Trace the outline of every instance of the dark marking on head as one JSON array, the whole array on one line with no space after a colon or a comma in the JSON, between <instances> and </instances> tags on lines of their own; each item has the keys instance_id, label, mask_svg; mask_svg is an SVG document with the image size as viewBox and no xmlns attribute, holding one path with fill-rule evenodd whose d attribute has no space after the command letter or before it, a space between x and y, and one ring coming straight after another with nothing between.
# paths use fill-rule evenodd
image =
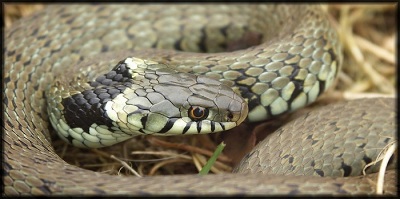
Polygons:
<instances>
[{"instance_id":1,"label":"dark marking on head","mask_svg":"<svg viewBox=\"0 0 400 199\"><path fill-rule=\"evenodd\" d=\"M210 126L211 124L211 132L214 132L215 130L215 122L213 121L212 120Z\"/></svg>"},{"instance_id":2,"label":"dark marking on head","mask_svg":"<svg viewBox=\"0 0 400 199\"><path fill-rule=\"evenodd\" d=\"M177 119L178 118L171 118L170 120L169 118L167 122L162 129L158 132L156 133L163 134L167 132L172 128L174 124Z\"/></svg>"},{"instance_id":3,"label":"dark marking on head","mask_svg":"<svg viewBox=\"0 0 400 199\"><path fill-rule=\"evenodd\" d=\"M97 79L93 82L89 82L89 83L92 87L105 86L112 86L117 84L126 86L130 86L131 85L130 81L132 80L132 77L127 66L124 62L124 60L118 63L111 71L106 74L100 76L96 78ZM125 83L129 82L129 84Z\"/></svg>"},{"instance_id":4,"label":"dark marking on head","mask_svg":"<svg viewBox=\"0 0 400 199\"><path fill-rule=\"evenodd\" d=\"M89 127L94 123L101 125L105 125L112 128L112 120L107 116L105 108L106 103L114 98L118 95L124 92L126 88L132 85L132 78L128 68L123 59L111 71L96 78L96 80L92 82L88 82L94 89L85 90L80 93L71 96L62 100L62 104L65 108L63 113L68 125L72 128L82 128L85 132L89 132Z\"/></svg>"},{"instance_id":5,"label":"dark marking on head","mask_svg":"<svg viewBox=\"0 0 400 199\"><path fill-rule=\"evenodd\" d=\"M143 127L145 127L147 122L148 116L149 115L144 115L141 119L141 123Z\"/></svg>"},{"instance_id":6,"label":"dark marking on head","mask_svg":"<svg viewBox=\"0 0 400 199\"><path fill-rule=\"evenodd\" d=\"M184 128L182 132L182 134L185 134L189 129L192 123L193 122L188 122Z\"/></svg>"},{"instance_id":7,"label":"dark marking on head","mask_svg":"<svg viewBox=\"0 0 400 199\"><path fill-rule=\"evenodd\" d=\"M105 125L109 127L112 127L112 122L107 116L104 109L105 104L97 103L91 104L89 103L94 101L89 98L85 98L85 95L80 93L71 96L62 100L62 104L65 108L64 109L64 116L67 123L71 128L82 128L85 132L89 132L89 127L94 123L101 125ZM90 90L85 93L91 93Z\"/></svg>"},{"instance_id":8,"label":"dark marking on head","mask_svg":"<svg viewBox=\"0 0 400 199\"><path fill-rule=\"evenodd\" d=\"M219 123L221 127L223 130L224 131L225 131L225 127L223 123Z\"/></svg>"},{"instance_id":9,"label":"dark marking on head","mask_svg":"<svg viewBox=\"0 0 400 199\"><path fill-rule=\"evenodd\" d=\"M198 122L197 123L197 132L200 133L202 128L201 129L202 125L202 122L200 121Z\"/></svg>"}]
</instances>

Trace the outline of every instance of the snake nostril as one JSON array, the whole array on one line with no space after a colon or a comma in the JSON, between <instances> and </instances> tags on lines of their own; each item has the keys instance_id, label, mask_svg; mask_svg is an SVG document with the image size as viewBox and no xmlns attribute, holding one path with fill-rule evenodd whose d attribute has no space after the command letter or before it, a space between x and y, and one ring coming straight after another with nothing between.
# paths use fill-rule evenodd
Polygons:
<instances>
[{"instance_id":1,"label":"snake nostril","mask_svg":"<svg viewBox=\"0 0 400 199\"><path fill-rule=\"evenodd\" d=\"M227 119L228 121L232 121L234 117L234 116L230 111L227 115Z\"/></svg>"}]
</instances>

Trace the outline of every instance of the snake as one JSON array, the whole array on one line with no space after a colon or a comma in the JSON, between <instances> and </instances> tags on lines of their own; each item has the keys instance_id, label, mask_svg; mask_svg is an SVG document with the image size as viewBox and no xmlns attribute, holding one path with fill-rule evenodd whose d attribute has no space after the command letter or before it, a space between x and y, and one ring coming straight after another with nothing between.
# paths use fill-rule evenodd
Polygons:
<instances>
[{"instance_id":1,"label":"snake","mask_svg":"<svg viewBox=\"0 0 400 199\"><path fill-rule=\"evenodd\" d=\"M231 129L243 122L260 122L301 108L314 101L333 84L341 67L342 57L339 38L320 5L291 4L200 4L146 4L108 5L70 4L66 5L49 5L46 9L13 24L11 28L5 30L3 94L3 181L4 195L102 195L106 194L129 195L171 195L218 194L255 195L288 194L375 194L375 187L371 184L378 174L359 176L363 167L374 160L380 151L395 138L395 101L389 98L362 99L331 104L319 110L310 112L282 127L259 143L241 162L233 174L155 176L142 178L115 176L89 171L67 163L56 154L51 144L50 133L57 131L62 140L79 147L105 147L138 135L172 135L210 133ZM385 194L396 194L395 169L389 169L386 173ZM366 170L377 170L376 166Z\"/></svg>"}]
</instances>

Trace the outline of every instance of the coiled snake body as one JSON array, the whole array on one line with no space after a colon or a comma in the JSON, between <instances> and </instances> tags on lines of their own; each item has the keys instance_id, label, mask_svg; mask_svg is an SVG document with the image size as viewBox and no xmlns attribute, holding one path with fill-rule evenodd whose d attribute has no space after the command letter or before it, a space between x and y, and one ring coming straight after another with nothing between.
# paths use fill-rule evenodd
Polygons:
<instances>
[{"instance_id":1,"label":"coiled snake body","mask_svg":"<svg viewBox=\"0 0 400 199\"><path fill-rule=\"evenodd\" d=\"M360 173L359 169L376 158L377 153L394 138L394 123L393 100L384 99L345 103L329 106L327 110L311 113L293 124L297 132L289 127L282 128L274 137L265 140L243 160L237 171L250 174L231 174L200 176L175 176L135 178L112 176L89 171L67 164L55 154L49 139L50 119L63 139L81 147L101 147L113 144L103 138L120 142L126 139L117 134L100 136L102 129L96 133L89 130L101 126L108 130L116 129L110 126L124 121L118 113L114 113L119 120L105 121L94 126L78 123L83 118L71 122L65 101L75 95L97 94L97 99L117 104L128 95L134 95L142 100L124 101L133 106L125 109L150 113L146 117L142 115L131 121L128 113L122 116L137 130L136 134L169 133L200 133L226 130L239 124L247 117L247 121L260 121L286 112L295 110L312 102L332 84L340 67L341 56L336 34L330 27L326 17L318 6L294 5L181 5L102 5L98 6L80 5L50 6L44 11L21 21L5 32L5 44L4 89L3 104L5 108L3 166L5 194L9 195L20 194L60 194L64 193L113 194L211 194L234 193L238 194L365 193L374 193L369 180L365 177L341 178L294 176L288 174L327 176L329 172L334 177L356 175ZM119 86L132 86L132 82L114 85L113 81L122 77L149 85L135 87L129 92ZM104 83L118 90L108 90L108 98L86 89L99 86L104 90ZM183 84L177 93L165 92L163 82L167 80L169 88ZM98 56L75 67L78 62L100 53L115 52L100 55L104 60L96 63ZM80 84L69 86L66 79L70 74L78 74L75 78ZM177 49L194 52L188 53L173 51L141 50L149 48ZM105 115L112 119L108 110L116 110L118 105L105 105ZM262 44L248 47L239 45L243 40ZM64 125L56 122L66 119L69 126L63 132ZM129 74L121 73L121 67L129 67ZM204 76L181 75L177 72L185 72ZM269 147L276 149L275 153L263 152ZM386 121L376 119L377 115L385 115ZM196 79L192 85L184 84L192 78ZM390 171L389 181L394 179L394 171ZM274 173L276 175L261 175L256 172ZM58 91L63 87L73 87L67 91ZM90 105L98 103L84 97ZM122 127L118 128L120 134L127 134ZM169 115L183 117L171 120ZM316 129L314 133L306 132L312 127ZM360 133L354 130L362 127L364 131ZM82 71L90 77L79 76ZM328 115L331 120L318 117ZM234 52L218 53L227 49ZM90 133L82 133L82 129L87 129ZM330 152L317 152L322 148ZM242 97L248 102L248 111L244 101ZM274 157L267 161L267 154ZM152 106L164 100L158 107ZM143 79L145 72L149 80ZM232 87L236 94L227 88ZM74 129L72 134L65 133ZM62 95L54 97L57 92Z\"/></svg>"}]
</instances>

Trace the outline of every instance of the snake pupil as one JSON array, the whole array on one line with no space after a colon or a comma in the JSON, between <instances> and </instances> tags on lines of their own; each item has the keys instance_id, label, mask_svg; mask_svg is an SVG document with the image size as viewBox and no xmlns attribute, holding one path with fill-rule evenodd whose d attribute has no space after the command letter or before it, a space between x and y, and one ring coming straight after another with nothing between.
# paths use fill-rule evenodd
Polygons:
<instances>
[{"instance_id":1,"label":"snake pupil","mask_svg":"<svg viewBox=\"0 0 400 199\"><path fill-rule=\"evenodd\" d=\"M208 117L209 112L207 108L199 107L192 107L188 110L188 114L189 118L190 118L195 121L199 121L204 119Z\"/></svg>"}]
</instances>

